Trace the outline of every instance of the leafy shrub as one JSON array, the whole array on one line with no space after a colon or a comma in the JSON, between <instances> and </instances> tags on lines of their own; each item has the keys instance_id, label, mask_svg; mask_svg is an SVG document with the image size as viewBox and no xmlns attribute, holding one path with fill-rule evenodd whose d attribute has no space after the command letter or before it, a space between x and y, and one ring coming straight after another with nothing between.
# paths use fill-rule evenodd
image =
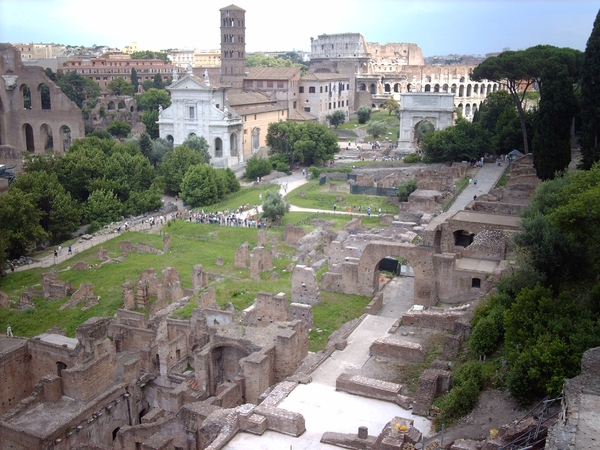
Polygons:
<instances>
[{"instance_id":1,"label":"leafy shrub","mask_svg":"<svg viewBox=\"0 0 600 450\"><path fill-rule=\"evenodd\" d=\"M359 124L363 124L367 122L370 118L371 114L371 110L369 107L363 106L358 108L357 113L358 120Z\"/></svg>"},{"instance_id":2,"label":"leafy shrub","mask_svg":"<svg viewBox=\"0 0 600 450\"><path fill-rule=\"evenodd\" d=\"M417 183L415 179L411 179L404 183L399 183L397 186L397 194L399 201L403 202L407 202L410 195L413 192L417 189Z\"/></svg>"},{"instance_id":3,"label":"leafy shrub","mask_svg":"<svg viewBox=\"0 0 600 450\"><path fill-rule=\"evenodd\" d=\"M270 162L266 159L254 156L247 160L245 178L251 180L267 175L272 172L272 167Z\"/></svg>"},{"instance_id":4,"label":"leafy shrub","mask_svg":"<svg viewBox=\"0 0 600 450\"><path fill-rule=\"evenodd\" d=\"M421 155L417 153L412 153L404 157L403 161L406 163L410 164L417 163L421 162Z\"/></svg>"},{"instance_id":5,"label":"leafy shrub","mask_svg":"<svg viewBox=\"0 0 600 450\"><path fill-rule=\"evenodd\" d=\"M497 304L493 308L489 309L487 314L477 321L473 328L469 341L470 348L475 355L489 355L494 352L502 341L504 332L503 317L504 309L501 305Z\"/></svg>"}]
</instances>

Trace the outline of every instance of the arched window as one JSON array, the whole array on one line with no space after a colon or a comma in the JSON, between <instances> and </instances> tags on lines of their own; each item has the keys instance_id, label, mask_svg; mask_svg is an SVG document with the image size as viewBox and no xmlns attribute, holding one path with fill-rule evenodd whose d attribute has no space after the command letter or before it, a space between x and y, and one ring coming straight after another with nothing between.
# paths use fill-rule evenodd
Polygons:
<instances>
[{"instance_id":1,"label":"arched window","mask_svg":"<svg viewBox=\"0 0 600 450\"><path fill-rule=\"evenodd\" d=\"M459 95L457 96L462 97L464 96L464 87L462 84L459 89Z\"/></svg>"},{"instance_id":2,"label":"arched window","mask_svg":"<svg viewBox=\"0 0 600 450\"><path fill-rule=\"evenodd\" d=\"M114 101L110 101L108 104L108 110L114 110L115 108L115 103Z\"/></svg>"},{"instance_id":3,"label":"arched window","mask_svg":"<svg viewBox=\"0 0 600 450\"><path fill-rule=\"evenodd\" d=\"M471 95L472 88L470 84L468 86L467 84L466 96L468 97L472 96Z\"/></svg>"},{"instance_id":4,"label":"arched window","mask_svg":"<svg viewBox=\"0 0 600 450\"><path fill-rule=\"evenodd\" d=\"M65 125L63 125L60 129L61 138L63 143L63 150L66 151L70 147L72 142L72 138L71 131L69 127Z\"/></svg>"},{"instance_id":5,"label":"arched window","mask_svg":"<svg viewBox=\"0 0 600 450\"><path fill-rule=\"evenodd\" d=\"M456 94L457 90L457 88L456 84L453 84L451 87L451 93L452 93Z\"/></svg>"},{"instance_id":6,"label":"arched window","mask_svg":"<svg viewBox=\"0 0 600 450\"><path fill-rule=\"evenodd\" d=\"M170 142L172 145L174 141L174 139L172 135L171 135L167 135L166 138L166 140Z\"/></svg>"},{"instance_id":7,"label":"arched window","mask_svg":"<svg viewBox=\"0 0 600 450\"><path fill-rule=\"evenodd\" d=\"M252 129L252 149L254 150L258 150L260 145L260 128L257 127Z\"/></svg>"},{"instance_id":8,"label":"arched window","mask_svg":"<svg viewBox=\"0 0 600 450\"><path fill-rule=\"evenodd\" d=\"M361 83L360 86L360 91L366 91L366 85L365 83Z\"/></svg>"},{"instance_id":9,"label":"arched window","mask_svg":"<svg viewBox=\"0 0 600 450\"><path fill-rule=\"evenodd\" d=\"M369 92L372 94L376 94L376 87L374 83L372 83L369 87Z\"/></svg>"},{"instance_id":10,"label":"arched window","mask_svg":"<svg viewBox=\"0 0 600 450\"><path fill-rule=\"evenodd\" d=\"M237 137L235 133L232 133L230 136L230 155L233 156L237 156Z\"/></svg>"},{"instance_id":11,"label":"arched window","mask_svg":"<svg viewBox=\"0 0 600 450\"><path fill-rule=\"evenodd\" d=\"M439 93L440 91L440 85L438 84L437 83L434 87L434 92Z\"/></svg>"},{"instance_id":12,"label":"arched window","mask_svg":"<svg viewBox=\"0 0 600 450\"><path fill-rule=\"evenodd\" d=\"M470 115L471 111L471 106L470 104L466 104L465 109L465 115L468 116Z\"/></svg>"},{"instance_id":13,"label":"arched window","mask_svg":"<svg viewBox=\"0 0 600 450\"><path fill-rule=\"evenodd\" d=\"M27 123L26 122L23 126L23 136L26 146L26 150L32 152L35 150L34 140L33 129L31 125Z\"/></svg>"},{"instance_id":14,"label":"arched window","mask_svg":"<svg viewBox=\"0 0 600 450\"><path fill-rule=\"evenodd\" d=\"M400 89L400 85L399 83L395 83L394 86L394 91L395 93L399 93L401 88Z\"/></svg>"},{"instance_id":15,"label":"arched window","mask_svg":"<svg viewBox=\"0 0 600 450\"><path fill-rule=\"evenodd\" d=\"M442 88L443 92L448 93L449 88L448 84L444 84Z\"/></svg>"},{"instance_id":16,"label":"arched window","mask_svg":"<svg viewBox=\"0 0 600 450\"><path fill-rule=\"evenodd\" d=\"M430 92L431 90L431 86L428 84L426 84L424 90L424 92Z\"/></svg>"},{"instance_id":17,"label":"arched window","mask_svg":"<svg viewBox=\"0 0 600 450\"><path fill-rule=\"evenodd\" d=\"M124 102L123 101L119 101L118 106L117 108L120 109L125 109L126 107Z\"/></svg>"},{"instance_id":18,"label":"arched window","mask_svg":"<svg viewBox=\"0 0 600 450\"><path fill-rule=\"evenodd\" d=\"M26 109L31 109L32 107L31 96L31 92L29 86L25 84L24 84L20 86L21 96L22 94L23 108Z\"/></svg>"},{"instance_id":19,"label":"arched window","mask_svg":"<svg viewBox=\"0 0 600 450\"><path fill-rule=\"evenodd\" d=\"M41 108L44 110L50 110L51 108L51 103L50 90L48 86L43 83L38 86L38 91L40 95L41 104Z\"/></svg>"},{"instance_id":20,"label":"arched window","mask_svg":"<svg viewBox=\"0 0 600 450\"><path fill-rule=\"evenodd\" d=\"M463 114L464 114L464 108L462 103L461 102L458 106L458 110Z\"/></svg>"},{"instance_id":21,"label":"arched window","mask_svg":"<svg viewBox=\"0 0 600 450\"><path fill-rule=\"evenodd\" d=\"M222 142L221 138L216 138L215 141L215 158L222 158L223 156L223 149Z\"/></svg>"},{"instance_id":22,"label":"arched window","mask_svg":"<svg viewBox=\"0 0 600 450\"><path fill-rule=\"evenodd\" d=\"M64 363L60 361L58 361L57 363L56 361L57 372L57 376L60 377L63 370L67 368L67 365Z\"/></svg>"},{"instance_id":23,"label":"arched window","mask_svg":"<svg viewBox=\"0 0 600 450\"><path fill-rule=\"evenodd\" d=\"M386 93L390 93L391 91L391 87L389 83L387 83L384 85L384 89Z\"/></svg>"},{"instance_id":24,"label":"arched window","mask_svg":"<svg viewBox=\"0 0 600 450\"><path fill-rule=\"evenodd\" d=\"M479 85L477 84L476 83L473 87L473 92L474 94L478 94L479 92Z\"/></svg>"},{"instance_id":25,"label":"arched window","mask_svg":"<svg viewBox=\"0 0 600 450\"><path fill-rule=\"evenodd\" d=\"M53 144L53 139L52 130L48 124L43 124L40 128L40 136L41 136L44 147L44 151L51 151L54 149Z\"/></svg>"}]
</instances>

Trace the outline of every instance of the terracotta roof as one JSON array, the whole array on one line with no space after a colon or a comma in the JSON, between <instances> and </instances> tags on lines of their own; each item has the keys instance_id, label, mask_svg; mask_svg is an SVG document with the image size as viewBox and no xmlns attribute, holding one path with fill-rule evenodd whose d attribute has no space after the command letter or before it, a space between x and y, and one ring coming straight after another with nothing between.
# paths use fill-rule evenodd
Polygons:
<instances>
[{"instance_id":1,"label":"terracotta roof","mask_svg":"<svg viewBox=\"0 0 600 450\"><path fill-rule=\"evenodd\" d=\"M301 77L300 81L326 81L333 80L337 81L342 80L349 80L349 76L343 75L336 73L311 73Z\"/></svg>"},{"instance_id":2,"label":"terracotta roof","mask_svg":"<svg viewBox=\"0 0 600 450\"><path fill-rule=\"evenodd\" d=\"M247 115L263 113L267 112L280 111L284 111L288 109L275 103L271 103L269 104L243 105L234 106L230 105L233 110L239 115Z\"/></svg>"},{"instance_id":3,"label":"terracotta roof","mask_svg":"<svg viewBox=\"0 0 600 450\"><path fill-rule=\"evenodd\" d=\"M309 113L302 110L295 110L289 118L288 120L293 121L301 122L310 121L316 121L317 117Z\"/></svg>"},{"instance_id":4,"label":"terracotta roof","mask_svg":"<svg viewBox=\"0 0 600 450\"><path fill-rule=\"evenodd\" d=\"M247 67L248 75L245 79L256 80L288 80L292 78L299 73L301 69L298 67Z\"/></svg>"},{"instance_id":5,"label":"terracotta roof","mask_svg":"<svg viewBox=\"0 0 600 450\"><path fill-rule=\"evenodd\" d=\"M257 92L243 92L239 91L235 92L227 91L228 104L232 106L242 106L262 104L275 103L275 100L271 100L265 95L261 93Z\"/></svg>"}]
</instances>

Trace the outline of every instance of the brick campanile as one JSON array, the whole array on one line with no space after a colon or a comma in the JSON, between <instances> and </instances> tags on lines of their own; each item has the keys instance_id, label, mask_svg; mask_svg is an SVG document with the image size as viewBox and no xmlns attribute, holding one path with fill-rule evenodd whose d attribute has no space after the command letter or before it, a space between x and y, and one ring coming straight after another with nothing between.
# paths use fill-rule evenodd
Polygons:
<instances>
[{"instance_id":1,"label":"brick campanile","mask_svg":"<svg viewBox=\"0 0 600 450\"><path fill-rule=\"evenodd\" d=\"M221 84L230 86L234 88L240 88L242 87L245 70L245 10L233 4L220 10L221 26Z\"/></svg>"}]
</instances>

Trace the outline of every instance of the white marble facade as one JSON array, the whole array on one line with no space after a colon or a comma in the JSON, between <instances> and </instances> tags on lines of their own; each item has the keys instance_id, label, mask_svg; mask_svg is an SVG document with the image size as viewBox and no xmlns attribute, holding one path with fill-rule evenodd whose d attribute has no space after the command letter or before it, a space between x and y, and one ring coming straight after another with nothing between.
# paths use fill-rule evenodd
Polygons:
<instances>
[{"instance_id":1,"label":"white marble facade","mask_svg":"<svg viewBox=\"0 0 600 450\"><path fill-rule=\"evenodd\" d=\"M181 78L176 80L166 89L170 91L172 104L167 108L159 111L159 136L172 141L175 146L181 145L190 135L203 136L209 144L209 151L211 155L211 165L223 168L235 166L243 162L242 142L243 124L240 116L227 106L226 88L212 88L207 76L202 79L194 76L189 72Z\"/></svg>"}]
</instances>

